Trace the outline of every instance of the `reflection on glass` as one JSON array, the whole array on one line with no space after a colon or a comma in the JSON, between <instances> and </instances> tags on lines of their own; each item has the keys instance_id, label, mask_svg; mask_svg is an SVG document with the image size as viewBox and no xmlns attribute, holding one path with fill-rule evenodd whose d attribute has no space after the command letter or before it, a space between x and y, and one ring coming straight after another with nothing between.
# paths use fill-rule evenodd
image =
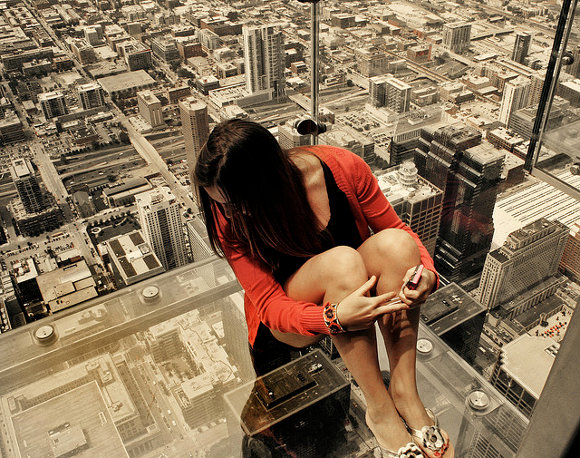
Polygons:
<instances>
[{"instance_id":1,"label":"reflection on glass","mask_svg":"<svg viewBox=\"0 0 580 458\"><path fill-rule=\"evenodd\" d=\"M13 340L2 339L3 362L0 371L0 405L4 420L2 428L2 452L7 456L40 456L88 451L94 455L129 456L152 456L151 453L182 456L204 452L211 456L233 456L270 451L273 456L334 454L348 456L369 454L378 446L364 422L365 407L362 395L339 358L332 359L321 347L256 380L249 362L239 289L225 261L214 262L187 267L114 294L109 301L90 303L79 311L55 318L34 330L26 328L13 331ZM426 328L421 328L418 361L419 387L424 398L447 427L462 456L477 456L474 451L484 443L512 457L518 445L517 433L524 429L527 422L499 393ZM223 285L210 288L204 278L209 270L226 281ZM29 341L27 352L10 354L11 343ZM142 295L150 296L153 289L160 297L147 303ZM380 355L382 368L388 368L385 352ZM390 376L384 371L386 384Z\"/></svg>"}]
</instances>

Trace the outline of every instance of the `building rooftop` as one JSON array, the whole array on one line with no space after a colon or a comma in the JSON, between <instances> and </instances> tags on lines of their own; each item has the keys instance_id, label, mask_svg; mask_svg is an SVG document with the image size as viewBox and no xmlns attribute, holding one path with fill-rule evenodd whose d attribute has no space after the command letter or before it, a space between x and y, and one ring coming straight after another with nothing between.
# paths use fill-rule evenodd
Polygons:
<instances>
[{"instance_id":1,"label":"building rooftop","mask_svg":"<svg viewBox=\"0 0 580 458\"><path fill-rule=\"evenodd\" d=\"M65 96L59 91L53 91L51 92L47 92L39 94L38 95L38 100L39 102L46 101L57 98L62 98Z\"/></svg>"},{"instance_id":2,"label":"building rooftop","mask_svg":"<svg viewBox=\"0 0 580 458\"><path fill-rule=\"evenodd\" d=\"M529 334L525 334L506 344L502 348L502 366L505 371L521 385L538 399L542 391L557 353L558 345L555 341L547 337L530 336Z\"/></svg>"},{"instance_id":3,"label":"building rooftop","mask_svg":"<svg viewBox=\"0 0 580 458\"><path fill-rule=\"evenodd\" d=\"M94 280L92 278L92 274L86 262L83 260L41 275L37 277L37 283L45 303L48 304L53 312L67 308L80 303L97 296Z\"/></svg>"},{"instance_id":4,"label":"building rooftop","mask_svg":"<svg viewBox=\"0 0 580 458\"><path fill-rule=\"evenodd\" d=\"M65 438L67 434L63 432L68 429L72 437L79 436L79 428L89 434L90 440L83 441L88 445L84 453L93 456L105 456L128 457L127 453L97 384L89 383L50 399L43 403L14 415L10 415L7 406L8 400L3 396L2 401L2 408L4 417L9 429L13 430L18 441L19 456L61 456L58 451L62 452L64 445L56 446L56 439ZM69 443L69 448L74 446Z\"/></svg>"},{"instance_id":5,"label":"building rooftop","mask_svg":"<svg viewBox=\"0 0 580 458\"><path fill-rule=\"evenodd\" d=\"M137 71L121 73L116 75L104 77L97 80L106 92L110 94L112 93L130 89L142 87L155 84L155 80L144 70L139 70Z\"/></svg>"},{"instance_id":6,"label":"building rooftop","mask_svg":"<svg viewBox=\"0 0 580 458\"><path fill-rule=\"evenodd\" d=\"M441 335L453 328L470 319L474 316L485 312L486 308L481 304L472 298L468 293L455 283L450 283L431 294L421 309L421 318L437 335Z\"/></svg>"},{"instance_id":7,"label":"building rooftop","mask_svg":"<svg viewBox=\"0 0 580 458\"><path fill-rule=\"evenodd\" d=\"M134 178L115 184L112 186L103 190L103 194L109 197L135 188L148 185L149 183L147 179L140 177L136 177L138 178Z\"/></svg>"},{"instance_id":8,"label":"building rooftop","mask_svg":"<svg viewBox=\"0 0 580 458\"><path fill-rule=\"evenodd\" d=\"M135 196L137 206L150 209L154 206L164 202L171 203L175 202L175 197L171 191L168 187L163 186L144 192L140 193Z\"/></svg>"},{"instance_id":9,"label":"building rooftop","mask_svg":"<svg viewBox=\"0 0 580 458\"><path fill-rule=\"evenodd\" d=\"M17 179L21 179L29 176L34 174L34 170L31 163L29 159L17 159L12 162L10 169L11 174L13 180Z\"/></svg>"},{"instance_id":10,"label":"building rooftop","mask_svg":"<svg viewBox=\"0 0 580 458\"><path fill-rule=\"evenodd\" d=\"M134 277L141 277L146 274L154 271L158 274L162 266L158 258L149 245L143 238L139 231L135 231L122 235L109 240L106 243L109 255L115 259L122 272L120 272L126 282L131 280Z\"/></svg>"},{"instance_id":11,"label":"building rooftop","mask_svg":"<svg viewBox=\"0 0 580 458\"><path fill-rule=\"evenodd\" d=\"M580 202L549 184L532 178L521 185L513 188L508 192L498 198L493 217L495 228L493 246L501 246L510 233L542 217L546 218L551 221L556 219L569 227L580 219ZM572 175L568 170L556 175L560 180L580 189L580 176Z\"/></svg>"},{"instance_id":12,"label":"building rooftop","mask_svg":"<svg viewBox=\"0 0 580 458\"><path fill-rule=\"evenodd\" d=\"M425 179L417 174L417 170L412 162L407 162L391 168L385 173L377 177L381 190L389 200L392 205L396 205L400 201L405 200L411 202L420 201L442 192ZM413 182L409 182L404 179L410 176ZM410 175L406 170L414 170L414 173ZM405 178L400 178L403 173Z\"/></svg>"},{"instance_id":13,"label":"building rooftop","mask_svg":"<svg viewBox=\"0 0 580 458\"><path fill-rule=\"evenodd\" d=\"M484 165L491 164L496 162L503 161L506 155L505 150L498 149L491 144L486 142L483 142L465 150L465 155L472 158L477 162Z\"/></svg>"}]
</instances>

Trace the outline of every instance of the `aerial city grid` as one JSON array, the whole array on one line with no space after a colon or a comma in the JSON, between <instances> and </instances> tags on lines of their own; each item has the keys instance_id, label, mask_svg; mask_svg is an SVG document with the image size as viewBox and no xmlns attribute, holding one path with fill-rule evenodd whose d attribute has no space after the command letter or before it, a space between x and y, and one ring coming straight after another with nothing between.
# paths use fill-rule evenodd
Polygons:
<instances>
[{"instance_id":1,"label":"aerial city grid","mask_svg":"<svg viewBox=\"0 0 580 458\"><path fill-rule=\"evenodd\" d=\"M249 363L242 295L227 264L214 261L190 181L190 168L215 123L232 118L248 118L269 128L284 149L310 144L312 138L297 132L295 123L311 114L311 3L298 1L88 0L5 0L0 2L0 342L9 357L0 366L0 380L8 381L0 390L0 454L11 457L66 456L233 456L227 438L238 437L245 448L260 447L249 438L269 427L280 434L272 447L283 454L305 446L312 453L327 453L316 444L300 445L282 432L287 410L304 416L312 404L336 413L344 456L372 456L376 445L364 426L362 397L328 340L316 351L262 380L264 387L298 373L300 383L283 387L294 404L267 404ZM319 1L319 120L326 128L316 141L349 149L369 163L383 191L403 221L418 234L434 259L443 283L422 308L422 322L528 419L532 414L580 296L580 203L559 189L526 173L524 167L561 6L550 1L368 1ZM547 133L538 161L549 173L573 187L580 188L577 134L580 127L580 32L573 25L569 48L575 62L562 68L547 120ZM21 379L10 378L17 361L31 361L52 348L62 348L64 357ZM66 347L112 328L117 334L87 351L66 353ZM146 318L149 309L175 307L152 324ZM267 411L270 424L262 425L261 410Z\"/></svg>"}]
</instances>

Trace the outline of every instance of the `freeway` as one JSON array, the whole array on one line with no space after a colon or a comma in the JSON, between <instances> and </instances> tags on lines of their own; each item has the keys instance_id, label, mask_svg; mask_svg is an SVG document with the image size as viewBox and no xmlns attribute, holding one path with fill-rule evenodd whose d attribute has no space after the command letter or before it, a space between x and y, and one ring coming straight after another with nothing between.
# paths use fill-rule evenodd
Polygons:
<instances>
[{"instance_id":1,"label":"freeway","mask_svg":"<svg viewBox=\"0 0 580 458\"><path fill-rule=\"evenodd\" d=\"M126 129L132 144L141 157L155 170L159 172L178 201L184 203L186 207L191 209L195 215L198 211L197 206L189 196L189 189L181 185L173 173L168 168L165 162L151 143L141 134L137 131L127 118L112 102L110 105L112 111L116 113L117 118Z\"/></svg>"}]
</instances>

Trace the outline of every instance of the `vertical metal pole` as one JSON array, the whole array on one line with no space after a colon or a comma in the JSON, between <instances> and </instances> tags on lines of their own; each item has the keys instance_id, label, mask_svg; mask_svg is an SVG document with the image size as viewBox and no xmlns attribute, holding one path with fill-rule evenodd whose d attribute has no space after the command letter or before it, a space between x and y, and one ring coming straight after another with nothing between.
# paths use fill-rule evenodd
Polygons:
<instances>
[{"instance_id":1,"label":"vertical metal pole","mask_svg":"<svg viewBox=\"0 0 580 458\"><path fill-rule=\"evenodd\" d=\"M546 75L538 107L530 141L525 161L524 168L527 172L532 173L537 161L542 144L544 134L546 125L551 108L554 94L560 73L562 57L566 48L570 33L576 7L578 0L563 0L562 6L556 31L553 46L547 68Z\"/></svg>"},{"instance_id":2,"label":"vertical metal pole","mask_svg":"<svg viewBox=\"0 0 580 458\"><path fill-rule=\"evenodd\" d=\"M311 115L314 122L318 125L318 106L319 84L319 4L319 0L314 0L311 4ZM312 143L314 146L317 142L317 135L312 135Z\"/></svg>"}]
</instances>

